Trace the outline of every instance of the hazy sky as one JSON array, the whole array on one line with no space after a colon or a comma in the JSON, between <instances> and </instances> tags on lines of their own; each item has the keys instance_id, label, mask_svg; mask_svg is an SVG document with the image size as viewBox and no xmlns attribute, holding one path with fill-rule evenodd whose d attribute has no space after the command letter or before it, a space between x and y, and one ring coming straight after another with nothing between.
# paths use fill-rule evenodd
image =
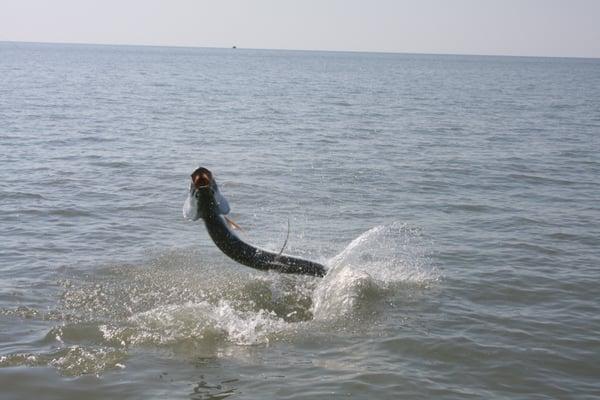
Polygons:
<instances>
[{"instance_id":1,"label":"hazy sky","mask_svg":"<svg viewBox=\"0 0 600 400\"><path fill-rule=\"evenodd\" d=\"M8 0L0 0L0 41L73 42L88 43L178 45L182 46L268 48L437 53L569 56L600 57L600 0L314 0Z\"/></svg>"}]
</instances>

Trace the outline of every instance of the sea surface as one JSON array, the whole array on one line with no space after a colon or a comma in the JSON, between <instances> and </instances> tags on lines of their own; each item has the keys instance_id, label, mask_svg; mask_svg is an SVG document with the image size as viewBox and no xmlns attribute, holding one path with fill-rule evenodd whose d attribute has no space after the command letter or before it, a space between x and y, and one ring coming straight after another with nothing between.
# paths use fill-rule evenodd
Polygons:
<instances>
[{"instance_id":1,"label":"sea surface","mask_svg":"<svg viewBox=\"0 0 600 400\"><path fill-rule=\"evenodd\" d=\"M600 390L600 60L81 45L0 43L0 399L428 399L599 399ZM199 165L212 170L246 241L279 252L290 229L286 252L325 263L329 272L323 279L254 271L225 258L210 240L201 221L186 221L180 212L189 186L189 174Z\"/></svg>"}]
</instances>

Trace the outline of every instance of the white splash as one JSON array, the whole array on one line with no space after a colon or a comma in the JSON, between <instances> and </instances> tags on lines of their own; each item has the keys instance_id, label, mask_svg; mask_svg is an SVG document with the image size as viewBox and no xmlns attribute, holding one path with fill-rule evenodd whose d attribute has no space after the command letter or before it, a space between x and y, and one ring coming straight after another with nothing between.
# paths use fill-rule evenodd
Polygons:
<instances>
[{"instance_id":1,"label":"white splash","mask_svg":"<svg viewBox=\"0 0 600 400\"><path fill-rule=\"evenodd\" d=\"M313 295L313 305L312 309L315 319L331 319L350 314L361 302L374 297L383 296L385 292L401 284L423 284L438 278L434 269L428 266L424 243L419 230L406 224L394 223L375 227L364 233L350 243L342 252L335 256L328 262L329 272L318 285Z\"/></svg>"},{"instance_id":2,"label":"white splash","mask_svg":"<svg viewBox=\"0 0 600 400\"><path fill-rule=\"evenodd\" d=\"M122 344L149 344L162 345L175 344L179 342L217 339L222 337L231 342L242 345L250 345L268 342L270 334L284 330L288 324L282 319L277 317L274 312L269 312L265 310L253 311L244 311L227 301L221 300L216 304L212 304L206 301L174 305L160 306L151 310L134 315L130 318L126 327L112 327L104 324L100 329L106 341Z\"/></svg>"},{"instance_id":3,"label":"white splash","mask_svg":"<svg viewBox=\"0 0 600 400\"><path fill-rule=\"evenodd\" d=\"M359 320L370 313L374 305L378 310L381 300L401 295L405 289L424 287L438 279L438 273L428 260L426 242L417 228L405 224L396 223L373 228L362 234L328 262L329 273L322 279L277 274L251 273L212 274L208 266L204 277L198 278L198 268L192 257L168 255L155 268L133 269L118 268L106 281L92 281L89 287L68 286L63 297L66 313L57 315L101 315L100 321L92 316L91 321L81 318L50 330L46 338L60 348L49 353L14 353L0 357L0 367L25 365L30 366L46 365L55 367L64 375L98 374L109 369L121 369L125 367L129 347L140 345L163 346L174 348L199 344L201 348L225 342L243 346L265 344L286 335L308 330L326 328L333 321L349 318ZM43 319L41 313L25 313ZM97 343L99 334L103 343Z\"/></svg>"}]
</instances>

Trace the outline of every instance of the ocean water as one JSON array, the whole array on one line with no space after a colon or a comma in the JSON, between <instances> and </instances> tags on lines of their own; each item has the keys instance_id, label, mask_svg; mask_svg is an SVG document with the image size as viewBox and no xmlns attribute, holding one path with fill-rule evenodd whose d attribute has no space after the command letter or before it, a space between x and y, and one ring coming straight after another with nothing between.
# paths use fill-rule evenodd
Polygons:
<instances>
[{"instance_id":1,"label":"ocean water","mask_svg":"<svg viewBox=\"0 0 600 400\"><path fill-rule=\"evenodd\" d=\"M98 398L285 399L469 399L600 399L600 60L386 54L0 43L0 399L94 399ZM242 236L251 243L277 252L291 227L286 252L324 262L330 270L324 279L254 271L228 260L211 242L201 222L185 221L180 213L192 170L200 165L211 168L231 206L233 219L243 227Z\"/></svg>"}]
</instances>

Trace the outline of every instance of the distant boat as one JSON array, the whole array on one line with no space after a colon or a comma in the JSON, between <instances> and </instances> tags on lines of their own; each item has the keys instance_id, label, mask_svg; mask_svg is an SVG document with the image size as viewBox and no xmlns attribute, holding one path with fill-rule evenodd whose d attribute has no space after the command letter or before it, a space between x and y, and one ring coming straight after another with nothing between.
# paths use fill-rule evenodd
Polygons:
<instances>
[{"instance_id":1,"label":"distant boat","mask_svg":"<svg viewBox=\"0 0 600 400\"><path fill-rule=\"evenodd\" d=\"M238 48L234 45L233 47L232 45L232 49L236 49Z\"/></svg>"}]
</instances>

